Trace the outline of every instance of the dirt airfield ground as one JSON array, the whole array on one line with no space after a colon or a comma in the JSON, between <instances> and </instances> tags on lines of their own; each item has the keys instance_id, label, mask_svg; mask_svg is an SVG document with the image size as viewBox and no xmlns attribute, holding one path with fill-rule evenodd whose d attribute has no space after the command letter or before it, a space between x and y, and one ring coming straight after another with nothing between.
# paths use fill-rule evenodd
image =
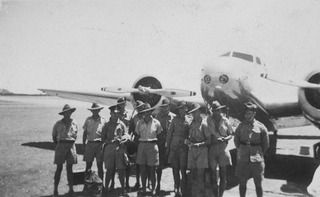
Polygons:
<instances>
[{"instance_id":1,"label":"dirt airfield ground","mask_svg":"<svg viewBox=\"0 0 320 197\"><path fill-rule=\"evenodd\" d=\"M53 176L55 168L53 164L54 147L51 141L51 129L55 121L61 117L57 114L61 109L63 104L67 102L77 107L74 117L81 127L85 117L90 115L87 109L88 104L75 102L49 97L0 97L0 132L1 136L0 141L0 152L1 156L0 165L0 196L7 197L20 197L32 196L47 197L52 195L53 187ZM268 160L266 170L266 177L264 181L264 196L271 197L296 196L307 196L306 187L311 180L314 171L318 164L311 156L313 153L310 148L310 154L305 156L299 155L300 150L300 146L311 146L319 140L315 139L279 139L277 146L277 151L278 155ZM162 182L162 191L161 196L173 196L173 181L171 169L167 167L164 171ZM302 127L294 129L280 131L280 135L300 135L303 129L305 135L314 136L319 136L317 129L313 127ZM238 196L238 187L233 176L229 176L230 184L224 196L229 197ZM65 168L63 172L59 189L61 196L64 196L68 189L66 179ZM75 171L81 171L84 167L81 150L79 148L79 162L74 168ZM248 184L247 196L255 196L255 188L251 179ZM83 185L75 186L76 196L84 196L81 192ZM80 130L77 144L81 144L82 130ZM131 175L130 182L131 187L135 182L135 177ZM128 196L137 196L137 192L130 192ZM101 115L106 116L108 110L103 110ZM119 187L119 182L116 180L116 187Z\"/></svg>"}]
</instances>

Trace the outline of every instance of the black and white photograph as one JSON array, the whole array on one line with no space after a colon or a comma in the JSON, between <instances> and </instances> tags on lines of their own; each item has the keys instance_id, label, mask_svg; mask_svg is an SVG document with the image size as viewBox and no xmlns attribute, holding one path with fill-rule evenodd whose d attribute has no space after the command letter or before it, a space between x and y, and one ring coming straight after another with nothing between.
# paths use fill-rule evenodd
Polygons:
<instances>
[{"instance_id":1,"label":"black and white photograph","mask_svg":"<svg viewBox=\"0 0 320 197\"><path fill-rule=\"evenodd\" d=\"M0 0L0 197L204 197L320 197L320 84L320 1L316 0L149 0Z\"/></svg>"}]
</instances>

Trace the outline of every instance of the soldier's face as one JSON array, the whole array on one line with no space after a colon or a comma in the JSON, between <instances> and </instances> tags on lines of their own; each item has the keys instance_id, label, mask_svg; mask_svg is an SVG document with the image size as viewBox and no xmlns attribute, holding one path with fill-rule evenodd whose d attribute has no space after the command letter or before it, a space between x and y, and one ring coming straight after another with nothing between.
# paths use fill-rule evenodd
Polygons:
<instances>
[{"instance_id":1,"label":"soldier's face","mask_svg":"<svg viewBox=\"0 0 320 197\"><path fill-rule=\"evenodd\" d=\"M246 110L244 114L244 117L246 121L252 121L254 119L256 112L251 110Z\"/></svg>"},{"instance_id":2,"label":"soldier's face","mask_svg":"<svg viewBox=\"0 0 320 197\"><path fill-rule=\"evenodd\" d=\"M93 116L98 116L100 111L101 110L93 110L91 111Z\"/></svg>"},{"instance_id":3,"label":"soldier's face","mask_svg":"<svg viewBox=\"0 0 320 197\"><path fill-rule=\"evenodd\" d=\"M63 115L65 119L69 119L71 116L73 112L71 111L65 111L67 112L63 113Z\"/></svg>"},{"instance_id":4,"label":"soldier's face","mask_svg":"<svg viewBox=\"0 0 320 197\"><path fill-rule=\"evenodd\" d=\"M160 107L161 114L162 113L169 113L169 106L164 106Z\"/></svg>"},{"instance_id":5,"label":"soldier's face","mask_svg":"<svg viewBox=\"0 0 320 197\"><path fill-rule=\"evenodd\" d=\"M180 107L182 108L179 108L178 112L180 116L180 117L184 117L186 114L186 108L184 107Z\"/></svg>"}]
</instances>

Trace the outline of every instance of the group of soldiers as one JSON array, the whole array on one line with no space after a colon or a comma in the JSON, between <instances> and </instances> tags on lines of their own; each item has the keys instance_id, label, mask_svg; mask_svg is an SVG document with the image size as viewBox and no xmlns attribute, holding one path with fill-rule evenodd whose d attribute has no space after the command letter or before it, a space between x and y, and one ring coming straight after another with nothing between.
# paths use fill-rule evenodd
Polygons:
<instances>
[{"instance_id":1,"label":"group of soldiers","mask_svg":"<svg viewBox=\"0 0 320 197\"><path fill-rule=\"evenodd\" d=\"M230 153L226 148L229 141L233 137L237 152L236 174L239 179L239 191L241 197L246 195L247 180L253 177L258 197L263 196L262 182L264 171L264 155L269 146L268 132L264 125L255 119L257 107L254 103L246 103L243 121L234 130L226 114L227 106L221 105L218 101L214 101L208 105L208 114L201 113L199 104L188 105L184 102L179 102L176 107L175 114L170 112L169 101L165 98L157 109L153 108L147 103L140 101L135 102L135 115L129 117L126 107L126 98L119 98L116 104L109 107L110 117L109 122L99 115L102 107L95 103L89 109L93 114L84 121L83 130L84 160L86 164L86 172L90 171L95 158L96 160L99 178L104 179L104 188L103 195L107 196L114 187L114 181L115 173L118 172L122 195L130 189L129 180L130 170L134 161L136 168L136 182L133 189L138 190L141 195L146 194L148 186L152 195L160 194L162 170L169 165L172 169L175 196L187 196L187 170L191 172L191 197L205 196L205 171L209 171L211 175L213 195L217 197L222 197L227 184L226 173L228 165L232 165ZM54 178L54 196L58 196L58 186L63 165L66 160L67 177L69 185L69 195L73 196L73 180L72 165L77 163L77 156L75 146L78 130L78 126L70 116L76 109L66 104L59 114L64 117L54 125L52 136L56 145L54 162L57 166ZM103 163L106 170L105 177L103 173Z\"/></svg>"}]
</instances>

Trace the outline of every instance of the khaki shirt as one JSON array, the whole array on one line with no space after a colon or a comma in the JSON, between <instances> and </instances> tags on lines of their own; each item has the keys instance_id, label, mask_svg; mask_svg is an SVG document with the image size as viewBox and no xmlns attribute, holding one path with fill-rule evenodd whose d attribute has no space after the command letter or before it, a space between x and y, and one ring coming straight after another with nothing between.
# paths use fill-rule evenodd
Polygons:
<instances>
[{"instance_id":1,"label":"khaki shirt","mask_svg":"<svg viewBox=\"0 0 320 197\"><path fill-rule=\"evenodd\" d=\"M254 162L260 162L264 161L264 157L263 159L264 154L269 147L269 138L268 133L266 128L263 124L256 120L252 121L254 122L248 122L244 121L240 123L235 132L234 141L236 147L238 151L237 158L238 156L238 161L249 162L249 161Z\"/></svg>"},{"instance_id":2,"label":"khaki shirt","mask_svg":"<svg viewBox=\"0 0 320 197\"><path fill-rule=\"evenodd\" d=\"M212 142L213 144L218 143L218 141L217 139L222 137L226 137L233 134L233 129L231 125L229 120L225 117L222 117L218 124L219 125L215 125L217 124L213 118L211 117L213 116L208 116L207 118L207 122L210 133L211 131L212 137Z\"/></svg>"},{"instance_id":3,"label":"khaki shirt","mask_svg":"<svg viewBox=\"0 0 320 197\"><path fill-rule=\"evenodd\" d=\"M125 127L126 127L124 123L120 120L116 121L118 122L113 122L109 121L106 123L104 125L102 129L102 139L104 143L109 144L113 142L111 141L117 138L121 140L122 139L128 138L128 135L126 131L127 131Z\"/></svg>"},{"instance_id":4,"label":"khaki shirt","mask_svg":"<svg viewBox=\"0 0 320 197\"><path fill-rule=\"evenodd\" d=\"M196 120L194 119L191 124L190 126L189 133L189 140L193 143L198 143L208 141L206 140L210 139L211 134L208 128L207 122L201 118L202 119Z\"/></svg>"},{"instance_id":5,"label":"khaki shirt","mask_svg":"<svg viewBox=\"0 0 320 197\"><path fill-rule=\"evenodd\" d=\"M98 119L95 119L91 116L86 119L84 124L83 126L83 130L86 132L87 136L87 140L90 141L101 141L101 138L102 128L106 122L106 121L102 116L101 118L100 115Z\"/></svg>"},{"instance_id":6,"label":"khaki shirt","mask_svg":"<svg viewBox=\"0 0 320 197\"><path fill-rule=\"evenodd\" d=\"M181 117L174 117L169 127L169 129L167 135L166 142L167 146L171 149L174 149L183 145L184 145L184 140L188 138L189 132L189 124L184 116L182 119Z\"/></svg>"},{"instance_id":7,"label":"khaki shirt","mask_svg":"<svg viewBox=\"0 0 320 197\"><path fill-rule=\"evenodd\" d=\"M152 119L148 122L145 122L144 119L139 120L136 126L136 130L135 128L136 133L140 136L139 141L156 141L157 139L157 135L159 135L162 131L163 130L160 123L157 119L153 118L150 118Z\"/></svg>"},{"instance_id":8,"label":"khaki shirt","mask_svg":"<svg viewBox=\"0 0 320 197\"><path fill-rule=\"evenodd\" d=\"M69 123L65 123L62 118L61 120L57 121L54 126L53 129L52 134L53 140L58 142L62 140L75 141L77 137L78 127L76 123L72 118Z\"/></svg>"}]
</instances>

